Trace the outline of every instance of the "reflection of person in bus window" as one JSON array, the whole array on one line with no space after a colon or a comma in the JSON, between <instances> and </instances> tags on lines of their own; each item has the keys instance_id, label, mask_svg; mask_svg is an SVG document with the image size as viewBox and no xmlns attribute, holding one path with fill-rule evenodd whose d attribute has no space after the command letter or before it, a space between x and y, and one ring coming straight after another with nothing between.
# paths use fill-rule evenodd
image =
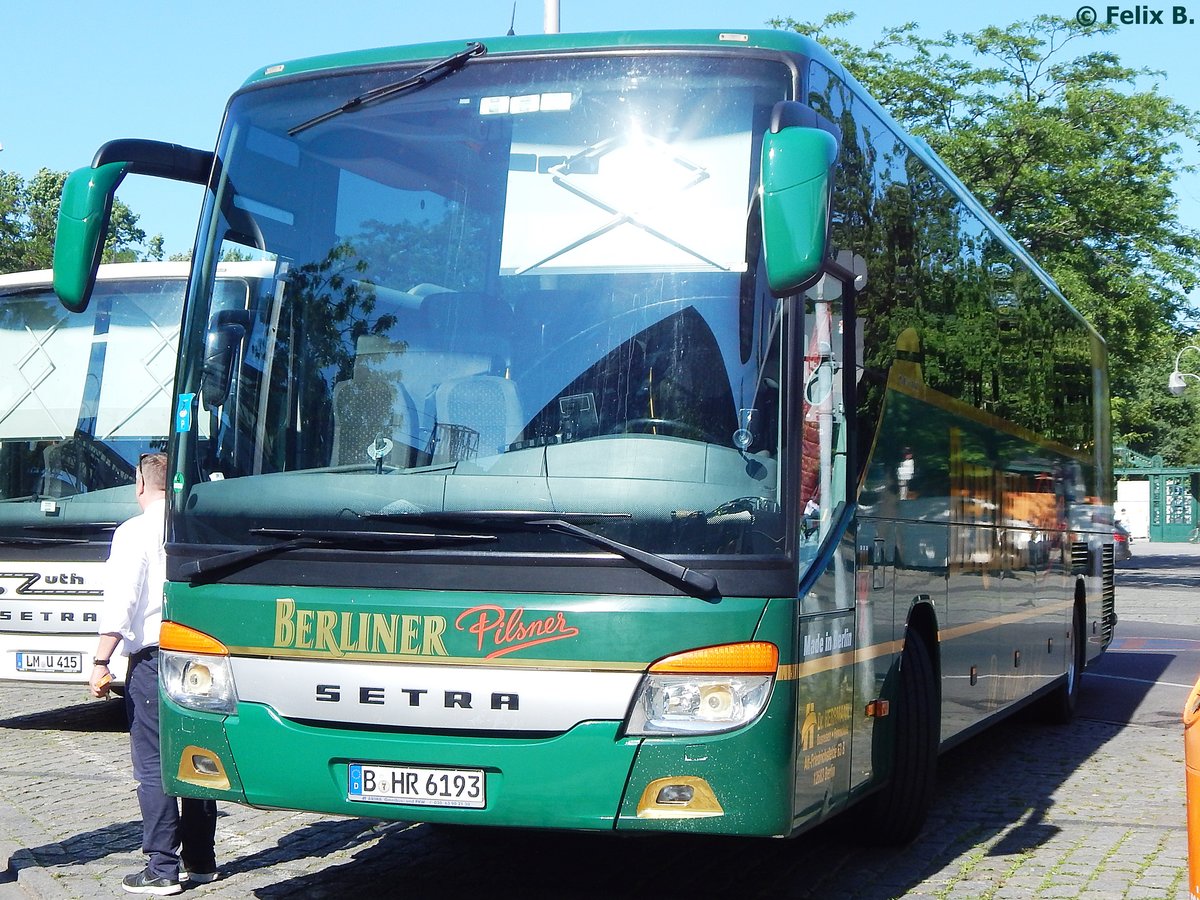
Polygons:
<instances>
[{"instance_id":1,"label":"reflection of person in bus window","mask_svg":"<svg viewBox=\"0 0 1200 900\"><path fill-rule=\"evenodd\" d=\"M904 457L899 465L897 469L897 476L899 483L899 497L902 501L908 499L909 482L911 481L915 473L915 464L911 450L906 448L904 452Z\"/></svg>"}]
</instances>

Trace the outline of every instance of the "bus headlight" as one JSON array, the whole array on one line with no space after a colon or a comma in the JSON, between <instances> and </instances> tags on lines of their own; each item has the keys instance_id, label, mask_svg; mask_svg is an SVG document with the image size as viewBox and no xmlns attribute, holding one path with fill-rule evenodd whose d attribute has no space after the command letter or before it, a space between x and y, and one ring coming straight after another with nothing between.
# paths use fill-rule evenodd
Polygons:
<instances>
[{"instance_id":1,"label":"bus headlight","mask_svg":"<svg viewBox=\"0 0 1200 900\"><path fill-rule=\"evenodd\" d=\"M159 663L160 681L165 695L175 703L185 708L227 714L236 713L237 697L229 657L216 657L160 651Z\"/></svg>"},{"instance_id":2,"label":"bus headlight","mask_svg":"<svg viewBox=\"0 0 1200 900\"><path fill-rule=\"evenodd\" d=\"M230 659L226 647L210 635L167 620L162 625L160 632L159 677L164 695L183 708L225 714L236 713L237 697Z\"/></svg>"},{"instance_id":3,"label":"bus headlight","mask_svg":"<svg viewBox=\"0 0 1200 900\"><path fill-rule=\"evenodd\" d=\"M742 727L758 717L769 699L777 668L778 652L774 645L763 641L699 649L665 658L652 665L640 685L629 714L626 731L630 735L685 735L717 733Z\"/></svg>"},{"instance_id":4,"label":"bus headlight","mask_svg":"<svg viewBox=\"0 0 1200 900\"><path fill-rule=\"evenodd\" d=\"M774 679L768 676L717 677L648 675L643 681L630 714L627 733L633 735L653 735L714 733L735 729L751 722L764 709Z\"/></svg>"}]
</instances>

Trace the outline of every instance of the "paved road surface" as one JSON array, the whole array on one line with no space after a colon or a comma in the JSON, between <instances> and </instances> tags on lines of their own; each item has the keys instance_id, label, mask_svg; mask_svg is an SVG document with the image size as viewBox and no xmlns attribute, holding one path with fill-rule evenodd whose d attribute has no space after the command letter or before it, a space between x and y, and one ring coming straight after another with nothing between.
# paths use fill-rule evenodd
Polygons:
<instances>
[{"instance_id":1,"label":"paved road surface","mask_svg":"<svg viewBox=\"0 0 1200 900\"><path fill-rule=\"evenodd\" d=\"M1200 546L1140 544L1118 575L1119 622L1113 648L1085 677L1082 716L1073 726L1049 727L1018 717L943 756L939 796L926 831L914 845L899 851L864 851L826 827L791 841L639 839L516 831L455 829L223 807L217 837L223 880L187 890L184 896L202 898L458 897L474 893L491 898L741 897L998 899L1069 898L1187 898L1181 708L1200 666ZM8 865L0 880L0 898L99 898L123 896L119 879L141 866L140 829L123 725L116 703L83 702L81 690L0 688L0 856Z\"/></svg>"}]
</instances>

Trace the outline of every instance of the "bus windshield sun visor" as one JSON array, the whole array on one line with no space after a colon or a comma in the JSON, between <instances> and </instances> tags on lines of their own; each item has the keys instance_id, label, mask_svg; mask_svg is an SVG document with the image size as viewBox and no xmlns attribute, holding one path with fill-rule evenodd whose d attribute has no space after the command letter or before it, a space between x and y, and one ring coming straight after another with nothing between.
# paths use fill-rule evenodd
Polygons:
<instances>
[{"instance_id":1,"label":"bus windshield sun visor","mask_svg":"<svg viewBox=\"0 0 1200 900\"><path fill-rule=\"evenodd\" d=\"M580 526L571 520L594 520L629 517L624 513L598 513L568 514L505 510L457 511L421 513L381 513L362 516L368 519L402 519L433 524L443 527L472 527L489 526L499 531L547 531L567 535L614 553L634 563L649 573L699 599L714 601L720 596L716 579L711 575L678 564L657 554L625 544Z\"/></svg>"},{"instance_id":2,"label":"bus windshield sun visor","mask_svg":"<svg viewBox=\"0 0 1200 900\"><path fill-rule=\"evenodd\" d=\"M451 544L488 542L496 540L495 535L465 534L431 534L425 533L305 530L257 528L250 533L267 536L289 538L278 543L257 546L191 561L182 566L181 571L192 585L210 583L276 554L301 549L329 549L367 552L396 550L396 544L404 544L403 549L424 549Z\"/></svg>"},{"instance_id":3,"label":"bus windshield sun visor","mask_svg":"<svg viewBox=\"0 0 1200 900\"><path fill-rule=\"evenodd\" d=\"M359 109L366 105L419 89L461 68L471 58L488 52L482 43L473 42L468 44L466 49L436 62L407 79L369 90L330 110L289 129L288 134L293 137L308 129L344 113Z\"/></svg>"}]
</instances>

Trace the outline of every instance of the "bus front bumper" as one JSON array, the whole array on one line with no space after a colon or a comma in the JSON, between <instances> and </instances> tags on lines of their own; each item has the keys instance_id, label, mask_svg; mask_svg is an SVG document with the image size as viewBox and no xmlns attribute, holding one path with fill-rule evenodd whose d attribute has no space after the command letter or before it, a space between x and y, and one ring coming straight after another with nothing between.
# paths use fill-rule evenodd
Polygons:
<instances>
[{"instance_id":1,"label":"bus front bumper","mask_svg":"<svg viewBox=\"0 0 1200 900\"><path fill-rule=\"evenodd\" d=\"M780 719L771 716L737 732L700 739L622 737L617 721L584 722L560 735L498 738L366 730L285 721L260 704L241 703L236 715L228 717L185 710L164 698L163 705L173 726L162 734L163 779L168 794L224 800L265 808L300 809L321 813L422 822L605 831L617 830L784 835L792 828L792 772L785 763L763 769L763 739L774 742ZM352 800L352 765L418 772L483 772L487 801L482 808Z\"/></svg>"}]
</instances>

